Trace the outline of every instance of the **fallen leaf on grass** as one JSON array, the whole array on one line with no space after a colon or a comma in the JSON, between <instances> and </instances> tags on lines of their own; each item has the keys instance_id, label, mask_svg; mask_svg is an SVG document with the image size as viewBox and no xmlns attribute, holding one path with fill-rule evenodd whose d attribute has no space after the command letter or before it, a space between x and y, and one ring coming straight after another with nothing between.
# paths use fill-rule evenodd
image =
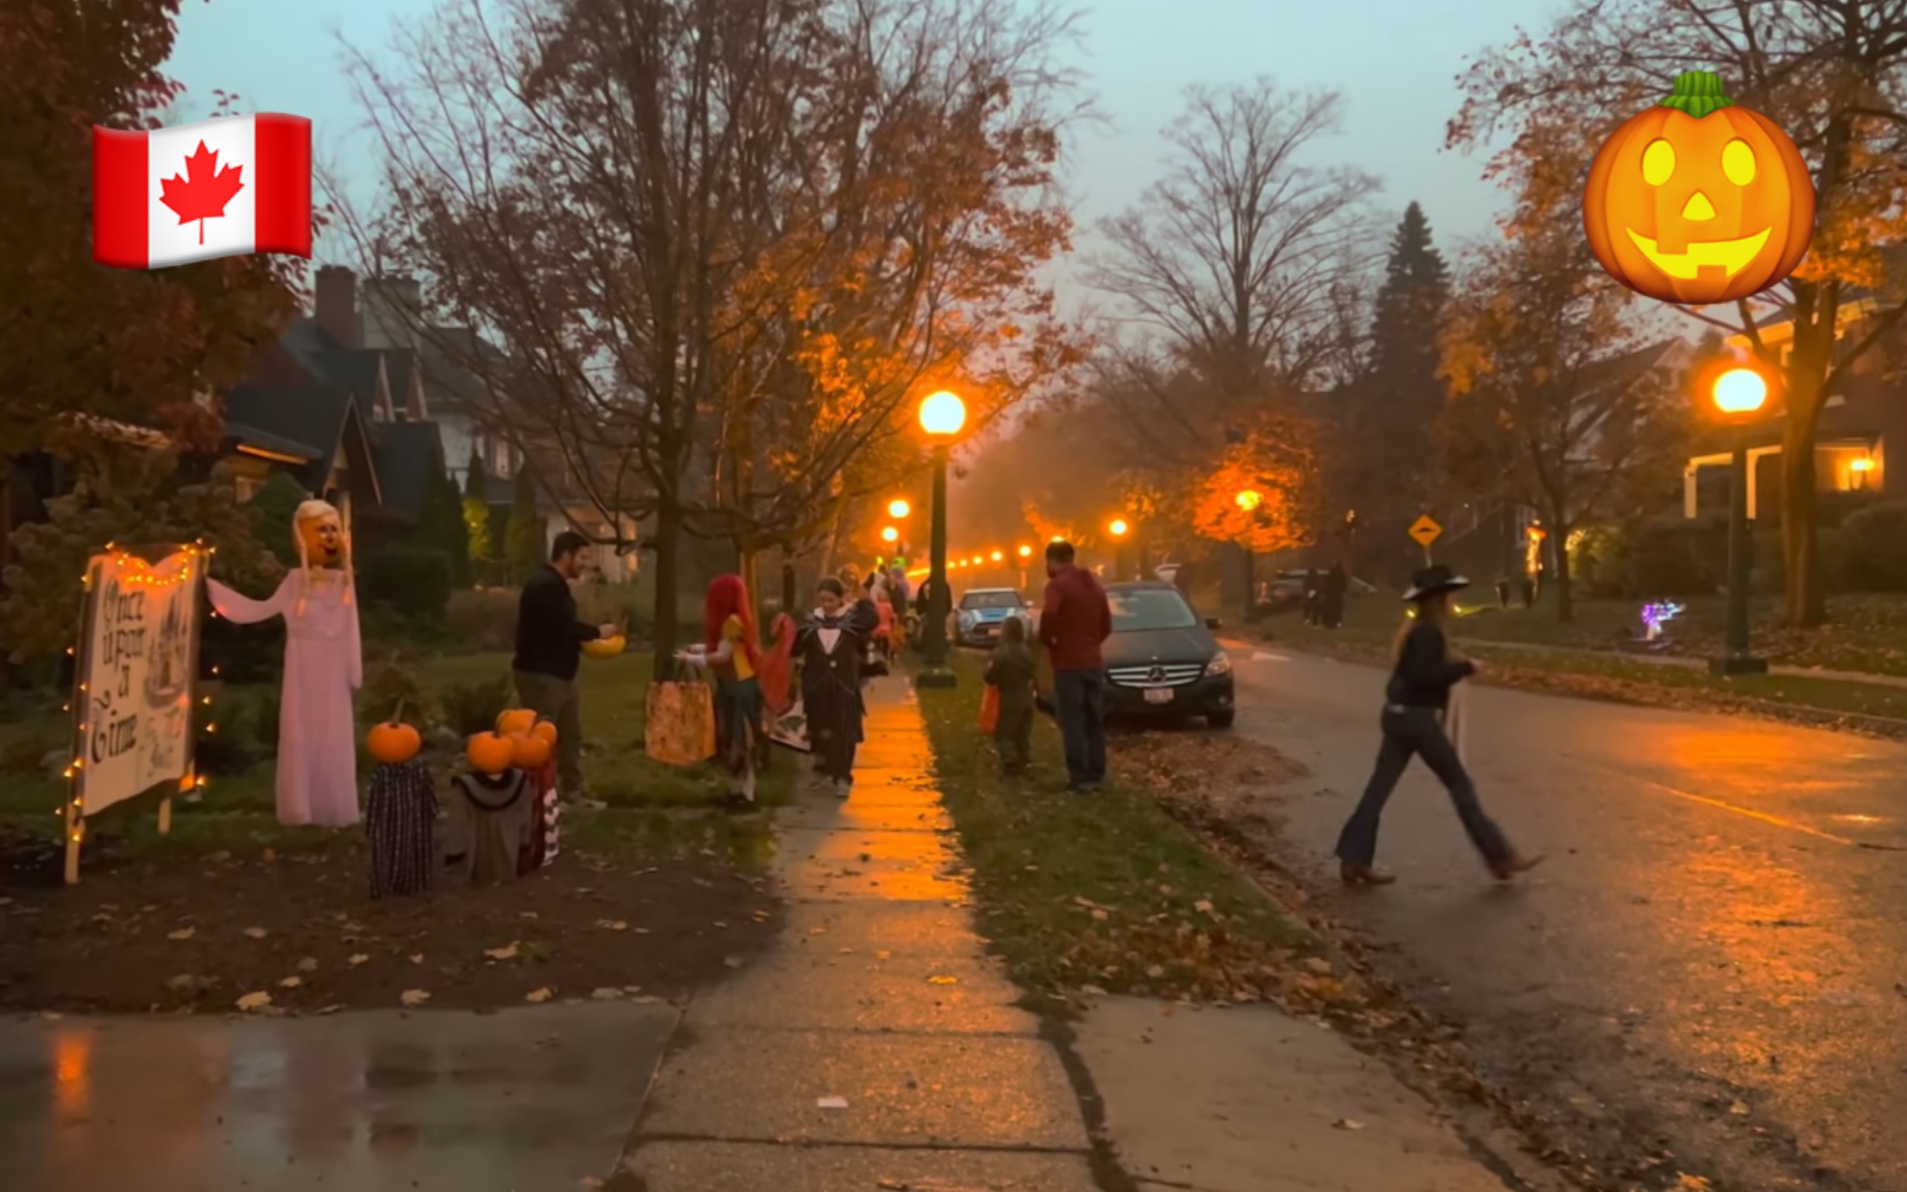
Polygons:
<instances>
[{"instance_id":1,"label":"fallen leaf on grass","mask_svg":"<svg viewBox=\"0 0 1907 1192\"><path fill-rule=\"evenodd\" d=\"M302 978L295 976L291 976L283 979L279 982L280 988L291 989L300 988L303 984Z\"/></svg>"},{"instance_id":2,"label":"fallen leaf on grass","mask_svg":"<svg viewBox=\"0 0 1907 1192\"><path fill-rule=\"evenodd\" d=\"M188 927L170 932L167 937L168 940L177 941L184 941L192 939L196 932L195 928Z\"/></svg>"},{"instance_id":3,"label":"fallen leaf on grass","mask_svg":"<svg viewBox=\"0 0 1907 1192\"><path fill-rule=\"evenodd\" d=\"M621 1000L625 995L621 988L607 987L602 987L593 990L591 996L593 1000L600 1001Z\"/></svg>"},{"instance_id":4,"label":"fallen leaf on grass","mask_svg":"<svg viewBox=\"0 0 1907 1192\"><path fill-rule=\"evenodd\" d=\"M546 987L534 990L527 994L524 1000L531 1004L542 1004L551 1000L554 996L554 990Z\"/></svg>"},{"instance_id":5,"label":"fallen leaf on grass","mask_svg":"<svg viewBox=\"0 0 1907 1192\"><path fill-rule=\"evenodd\" d=\"M243 995L236 1003L236 1007L242 1011L249 1012L263 1009L272 1005L272 997L268 992L258 991Z\"/></svg>"},{"instance_id":6,"label":"fallen leaf on grass","mask_svg":"<svg viewBox=\"0 0 1907 1192\"><path fill-rule=\"evenodd\" d=\"M318 969L319 963L316 958L310 957L304 957L297 963L296 968L303 973L313 973Z\"/></svg>"},{"instance_id":7,"label":"fallen leaf on grass","mask_svg":"<svg viewBox=\"0 0 1907 1192\"><path fill-rule=\"evenodd\" d=\"M731 969L739 969L745 963L742 958L736 957L728 957L724 959L724 965Z\"/></svg>"},{"instance_id":8,"label":"fallen leaf on grass","mask_svg":"<svg viewBox=\"0 0 1907 1192\"><path fill-rule=\"evenodd\" d=\"M1356 1119L1342 1118L1333 1123L1334 1128L1349 1131L1358 1131L1366 1128L1365 1123Z\"/></svg>"},{"instance_id":9,"label":"fallen leaf on grass","mask_svg":"<svg viewBox=\"0 0 1907 1192\"><path fill-rule=\"evenodd\" d=\"M1333 970L1329 961L1318 957L1310 957L1304 961L1305 967L1318 974L1325 975L1331 974Z\"/></svg>"},{"instance_id":10,"label":"fallen leaf on grass","mask_svg":"<svg viewBox=\"0 0 1907 1192\"><path fill-rule=\"evenodd\" d=\"M929 978L929 983L944 986L957 984L959 980L955 977L940 975L936 975Z\"/></svg>"},{"instance_id":11,"label":"fallen leaf on grass","mask_svg":"<svg viewBox=\"0 0 1907 1192\"><path fill-rule=\"evenodd\" d=\"M1729 1107L1730 1114L1737 1116L1744 1116L1748 1115L1750 1111L1748 1106L1743 1102L1738 1100L1733 1102Z\"/></svg>"},{"instance_id":12,"label":"fallen leaf on grass","mask_svg":"<svg viewBox=\"0 0 1907 1192\"><path fill-rule=\"evenodd\" d=\"M615 920L598 920L596 926L608 930L618 932L626 931L629 928L627 922Z\"/></svg>"},{"instance_id":13,"label":"fallen leaf on grass","mask_svg":"<svg viewBox=\"0 0 1907 1192\"><path fill-rule=\"evenodd\" d=\"M516 958L518 954L518 945L513 942L505 946L484 951L484 955L494 961L508 961Z\"/></svg>"},{"instance_id":14,"label":"fallen leaf on grass","mask_svg":"<svg viewBox=\"0 0 1907 1192\"><path fill-rule=\"evenodd\" d=\"M265 938L270 934L268 930L262 927L255 926L246 929L242 934L254 940L261 940Z\"/></svg>"},{"instance_id":15,"label":"fallen leaf on grass","mask_svg":"<svg viewBox=\"0 0 1907 1192\"><path fill-rule=\"evenodd\" d=\"M430 1000L431 994L427 991L416 989L404 991L400 997L401 1004L408 1007L413 1007L421 1005Z\"/></svg>"},{"instance_id":16,"label":"fallen leaf on grass","mask_svg":"<svg viewBox=\"0 0 1907 1192\"><path fill-rule=\"evenodd\" d=\"M349 956L348 963L352 966L358 966L370 961L369 954L360 954Z\"/></svg>"},{"instance_id":17,"label":"fallen leaf on grass","mask_svg":"<svg viewBox=\"0 0 1907 1192\"><path fill-rule=\"evenodd\" d=\"M1682 1189L1686 1192L1708 1192L1712 1187L1711 1182L1705 1177L1683 1173L1678 1173L1676 1187Z\"/></svg>"},{"instance_id":18,"label":"fallen leaf on grass","mask_svg":"<svg viewBox=\"0 0 1907 1192\"><path fill-rule=\"evenodd\" d=\"M415 965L420 965L424 962L425 958L424 954L413 954L408 957L409 962Z\"/></svg>"}]
</instances>

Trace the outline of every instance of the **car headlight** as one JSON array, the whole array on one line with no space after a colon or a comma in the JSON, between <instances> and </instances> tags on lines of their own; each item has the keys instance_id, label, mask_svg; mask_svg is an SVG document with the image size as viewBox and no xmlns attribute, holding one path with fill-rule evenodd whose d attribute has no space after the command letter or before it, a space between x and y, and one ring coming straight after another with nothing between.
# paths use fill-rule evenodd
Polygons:
<instances>
[{"instance_id":1,"label":"car headlight","mask_svg":"<svg viewBox=\"0 0 1907 1192\"><path fill-rule=\"evenodd\" d=\"M1210 660L1204 672L1208 677L1229 674L1232 670L1232 664L1228 654L1222 650Z\"/></svg>"}]
</instances>

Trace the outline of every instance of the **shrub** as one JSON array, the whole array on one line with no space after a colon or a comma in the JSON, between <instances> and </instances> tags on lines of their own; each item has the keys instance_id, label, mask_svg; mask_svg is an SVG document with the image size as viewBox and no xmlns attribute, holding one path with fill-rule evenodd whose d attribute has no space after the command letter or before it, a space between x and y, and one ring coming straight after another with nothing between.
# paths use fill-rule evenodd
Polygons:
<instances>
[{"instance_id":1,"label":"shrub","mask_svg":"<svg viewBox=\"0 0 1907 1192\"><path fill-rule=\"evenodd\" d=\"M1726 573L1726 524L1708 520L1689 521L1677 519L1644 523L1624 537L1627 542L1615 548L1614 556L1622 559L1625 576L1623 595L1631 597L1658 596L1664 597L1710 595L1724 584Z\"/></svg>"},{"instance_id":2,"label":"shrub","mask_svg":"<svg viewBox=\"0 0 1907 1192\"><path fill-rule=\"evenodd\" d=\"M451 564L441 551L411 547L391 547L379 551L364 560L358 569L358 589L360 597L366 604L385 604L407 618L442 626L452 587Z\"/></svg>"},{"instance_id":3,"label":"shrub","mask_svg":"<svg viewBox=\"0 0 1907 1192\"><path fill-rule=\"evenodd\" d=\"M501 712L514 705L516 695L512 677L505 671L493 679L453 685L443 693L443 708L446 725L458 734L466 736L491 730Z\"/></svg>"},{"instance_id":4,"label":"shrub","mask_svg":"<svg viewBox=\"0 0 1907 1192\"><path fill-rule=\"evenodd\" d=\"M487 588L461 591L452 594L447 608L446 619L449 635L460 649L476 652L509 650L513 648L519 594L508 590Z\"/></svg>"},{"instance_id":5,"label":"shrub","mask_svg":"<svg viewBox=\"0 0 1907 1192\"><path fill-rule=\"evenodd\" d=\"M443 723L435 692L423 681L421 664L415 657L401 652L394 652L367 674L365 683L358 693L358 716L361 724L370 725L392 718L401 706L403 719L426 732Z\"/></svg>"},{"instance_id":6,"label":"shrub","mask_svg":"<svg viewBox=\"0 0 1907 1192\"><path fill-rule=\"evenodd\" d=\"M275 756L278 750L280 735L280 720L282 708L282 687L276 683L258 688L253 698L253 736L265 753Z\"/></svg>"},{"instance_id":7,"label":"shrub","mask_svg":"<svg viewBox=\"0 0 1907 1192\"><path fill-rule=\"evenodd\" d=\"M1890 502L1870 506L1848 516L1841 527L1848 580L1858 590L1892 592L1907 591L1907 502Z\"/></svg>"},{"instance_id":8,"label":"shrub","mask_svg":"<svg viewBox=\"0 0 1907 1192\"><path fill-rule=\"evenodd\" d=\"M209 706L200 703L195 709L196 735L194 765L200 774L219 777L239 775L250 769L259 759L256 723L257 711L254 701L244 693L227 689Z\"/></svg>"}]
</instances>

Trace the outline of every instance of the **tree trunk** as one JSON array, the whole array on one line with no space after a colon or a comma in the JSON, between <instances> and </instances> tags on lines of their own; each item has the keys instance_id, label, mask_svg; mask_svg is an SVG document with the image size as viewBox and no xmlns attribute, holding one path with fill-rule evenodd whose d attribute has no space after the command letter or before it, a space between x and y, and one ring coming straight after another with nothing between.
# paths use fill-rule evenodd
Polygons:
<instances>
[{"instance_id":1,"label":"tree trunk","mask_svg":"<svg viewBox=\"0 0 1907 1192\"><path fill-rule=\"evenodd\" d=\"M1796 627L1818 627L1826 622L1825 596L1821 586L1815 520L1817 483L1814 446L1814 419L1798 417L1792 407L1783 429L1781 513L1787 624Z\"/></svg>"},{"instance_id":2,"label":"tree trunk","mask_svg":"<svg viewBox=\"0 0 1907 1192\"><path fill-rule=\"evenodd\" d=\"M846 503L837 501L830 530L825 542L818 575L827 576L834 574L835 560L839 548Z\"/></svg>"},{"instance_id":3,"label":"tree trunk","mask_svg":"<svg viewBox=\"0 0 1907 1192\"><path fill-rule=\"evenodd\" d=\"M653 675L659 679L668 674L678 643L678 595L682 514L680 508L672 501L665 498L657 505L654 541L655 560L654 663Z\"/></svg>"}]
</instances>

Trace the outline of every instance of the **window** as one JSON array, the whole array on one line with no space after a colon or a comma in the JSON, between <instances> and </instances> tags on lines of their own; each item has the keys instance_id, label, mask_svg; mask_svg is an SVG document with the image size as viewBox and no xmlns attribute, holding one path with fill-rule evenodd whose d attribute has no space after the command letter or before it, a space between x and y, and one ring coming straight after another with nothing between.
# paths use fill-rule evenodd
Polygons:
<instances>
[{"instance_id":1,"label":"window","mask_svg":"<svg viewBox=\"0 0 1907 1192\"><path fill-rule=\"evenodd\" d=\"M1197 616L1181 594L1171 589L1136 589L1108 593L1114 632L1137 632L1195 628L1199 624Z\"/></svg>"},{"instance_id":2,"label":"window","mask_svg":"<svg viewBox=\"0 0 1907 1192\"><path fill-rule=\"evenodd\" d=\"M1018 592L999 590L990 591L969 591L963 595L960 606L962 610L980 610L1019 609L1025 606Z\"/></svg>"}]
</instances>

